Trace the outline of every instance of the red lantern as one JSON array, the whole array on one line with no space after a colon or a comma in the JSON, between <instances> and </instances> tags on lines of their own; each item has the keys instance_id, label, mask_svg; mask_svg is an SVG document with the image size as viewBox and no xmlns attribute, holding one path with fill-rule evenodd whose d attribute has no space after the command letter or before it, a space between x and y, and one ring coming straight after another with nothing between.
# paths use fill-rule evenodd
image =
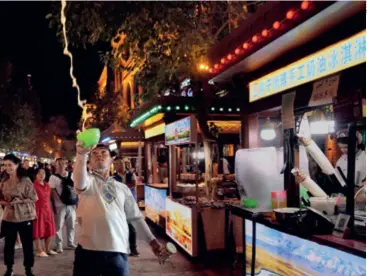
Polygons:
<instances>
[{"instance_id":1,"label":"red lantern","mask_svg":"<svg viewBox=\"0 0 367 276\"><path fill-rule=\"evenodd\" d=\"M224 58L223 58L219 61L223 64L227 63L226 62L226 59Z\"/></svg>"},{"instance_id":2,"label":"red lantern","mask_svg":"<svg viewBox=\"0 0 367 276\"><path fill-rule=\"evenodd\" d=\"M264 29L262 32L262 36L265 37L267 37L269 33L267 29Z\"/></svg>"},{"instance_id":3,"label":"red lantern","mask_svg":"<svg viewBox=\"0 0 367 276\"><path fill-rule=\"evenodd\" d=\"M310 6L310 2L308 1L303 1L301 5L301 9L303 10L307 10Z\"/></svg>"},{"instance_id":4,"label":"red lantern","mask_svg":"<svg viewBox=\"0 0 367 276\"><path fill-rule=\"evenodd\" d=\"M275 21L273 24L273 28L276 30L280 28L280 22L279 21Z\"/></svg>"},{"instance_id":5,"label":"red lantern","mask_svg":"<svg viewBox=\"0 0 367 276\"><path fill-rule=\"evenodd\" d=\"M244 50L245 49L248 49L249 48L249 44L245 42L243 45Z\"/></svg>"},{"instance_id":6,"label":"red lantern","mask_svg":"<svg viewBox=\"0 0 367 276\"><path fill-rule=\"evenodd\" d=\"M254 43L258 42L258 36L256 35L255 34L252 38L252 40Z\"/></svg>"},{"instance_id":7,"label":"red lantern","mask_svg":"<svg viewBox=\"0 0 367 276\"><path fill-rule=\"evenodd\" d=\"M218 69L219 67L218 63L217 65L216 63L214 66L215 69Z\"/></svg>"},{"instance_id":8,"label":"red lantern","mask_svg":"<svg viewBox=\"0 0 367 276\"><path fill-rule=\"evenodd\" d=\"M294 18L295 12L293 10L289 10L286 15L286 18L290 20Z\"/></svg>"},{"instance_id":9,"label":"red lantern","mask_svg":"<svg viewBox=\"0 0 367 276\"><path fill-rule=\"evenodd\" d=\"M229 54L227 57L228 60L232 60L233 56L232 54Z\"/></svg>"},{"instance_id":10,"label":"red lantern","mask_svg":"<svg viewBox=\"0 0 367 276\"><path fill-rule=\"evenodd\" d=\"M241 54L241 50L242 49L238 48L236 49L235 50L235 54L237 55Z\"/></svg>"}]
</instances>

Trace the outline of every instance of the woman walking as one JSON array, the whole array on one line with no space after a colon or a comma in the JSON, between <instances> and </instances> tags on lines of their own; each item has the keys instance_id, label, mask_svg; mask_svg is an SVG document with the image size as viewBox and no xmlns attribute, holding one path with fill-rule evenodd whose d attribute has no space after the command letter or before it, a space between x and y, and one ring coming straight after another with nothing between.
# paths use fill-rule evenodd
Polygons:
<instances>
[{"instance_id":1,"label":"woman walking","mask_svg":"<svg viewBox=\"0 0 367 276\"><path fill-rule=\"evenodd\" d=\"M4 276L9 276L13 275L14 253L14 248L18 232L20 236L23 249L26 276L35 276L32 272L32 268L34 264L33 243L33 221L36 217L35 202L38 198L32 183L24 171L21 167L21 160L12 154L4 156L4 163L7 176L0 184L0 204L4 207L4 211L1 229L1 234L5 237L4 258L4 262L6 266L6 271Z\"/></svg>"},{"instance_id":2,"label":"woman walking","mask_svg":"<svg viewBox=\"0 0 367 276\"><path fill-rule=\"evenodd\" d=\"M39 257L48 257L48 255L57 255L57 253L51 249L52 240L56 233L54 219L52 211L50 202L51 192L51 188L49 184L45 182L46 173L44 169L39 169L36 174L36 179L34 183L34 187L36 191L38 198L39 199L35 202L37 218L33 225L34 237L35 244L36 250L36 255ZM45 240L45 250L42 249L41 240Z\"/></svg>"}]
</instances>

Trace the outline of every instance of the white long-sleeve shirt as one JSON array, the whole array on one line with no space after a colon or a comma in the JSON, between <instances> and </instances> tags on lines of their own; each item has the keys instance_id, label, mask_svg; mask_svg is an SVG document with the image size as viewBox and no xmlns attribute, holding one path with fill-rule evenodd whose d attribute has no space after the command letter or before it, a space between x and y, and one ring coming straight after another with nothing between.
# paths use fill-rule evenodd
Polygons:
<instances>
[{"instance_id":1,"label":"white long-sleeve shirt","mask_svg":"<svg viewBox=\"0 0 367 276\"><path fill-rule=\"evenodd\" d=\"M105 179L97 174L84 173L80 174L76 173L76 169L85 169L82 167L76 168L73 176L76 188L79 189L79 202L77 210L77 216L81 229L78 239L79 244L85 249L99 251L118 252L128 254L130 253L129 242L129 232L127 223L131 222L136 229L138 236L150 243L154 238L141 213L130 190L126 185L122 185L111 177L107 179Z\"/></svg>"}]
</instances>

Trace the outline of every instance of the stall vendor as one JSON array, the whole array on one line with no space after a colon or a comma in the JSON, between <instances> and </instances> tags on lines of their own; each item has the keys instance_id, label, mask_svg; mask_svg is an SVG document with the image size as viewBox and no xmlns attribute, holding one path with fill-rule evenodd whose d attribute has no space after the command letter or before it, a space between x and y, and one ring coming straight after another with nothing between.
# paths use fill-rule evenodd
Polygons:
<instances>
[{"instance_id":1,"label":"stall vendor","mask_svg":"<svg viewBox=\"0 0 367 276\"><path fill-rule=\"evenodd\" d=\"M355 180L356 178L355 185L358 187L362 185L362 180L366 178L366 155L365 151L360 148L362 141L362 137L361 133L357 131L356 135L357 139L356 147L355 174ZM337 140L338 146L342 152L342 156L339 159L336 164L336 168L340 167L340 168L347 179L348 161L348 130L344 130L337 131Z\"/></svg>"}]
</instances>

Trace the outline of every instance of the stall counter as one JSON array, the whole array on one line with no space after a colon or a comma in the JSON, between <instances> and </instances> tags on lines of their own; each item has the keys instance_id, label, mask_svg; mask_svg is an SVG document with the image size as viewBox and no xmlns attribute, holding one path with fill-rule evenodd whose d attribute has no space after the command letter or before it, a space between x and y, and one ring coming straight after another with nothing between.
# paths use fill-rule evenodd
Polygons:
<instances>
[{"instance_id":1,"label":"stall counter","mask_svg":"<svg viewBox=\"0 0 367 276\"><path fill-rule=\"evenodd\" d=\"M166 198L166 215L167 219L166 228L166 234L181 247L192 257L197 257L199 254L199 248L203 248L205 244L205 251L224 250L225 248L225 227L226 213L224 208L201 207L198 212L195 205L191 207L180 203L169 197ZM199 231L203 233L204 240L198 240ZM202 224L199 224L198 216L201 216Z\"/></svg>"},{"instance_id":2,"label":"stall counter","mask_svg":"<svg viewBox=\"0 0 367 276\"><path fill-rule=\"evenodd\" d=\"M244 266L244 275L348 275L366 275L366 260L365 249L362 245L363 242L330 238L330 236L310 235L300 235L291 229L287 229L266 219L257 216L240 206L230 206L230 211L232 215L241 217L243 222L244 235L242 231L243 240L246 250L243 252L246 260L246 266ZM353 246L346 246L352 241Z\"/></svg>"}]
</instances>

